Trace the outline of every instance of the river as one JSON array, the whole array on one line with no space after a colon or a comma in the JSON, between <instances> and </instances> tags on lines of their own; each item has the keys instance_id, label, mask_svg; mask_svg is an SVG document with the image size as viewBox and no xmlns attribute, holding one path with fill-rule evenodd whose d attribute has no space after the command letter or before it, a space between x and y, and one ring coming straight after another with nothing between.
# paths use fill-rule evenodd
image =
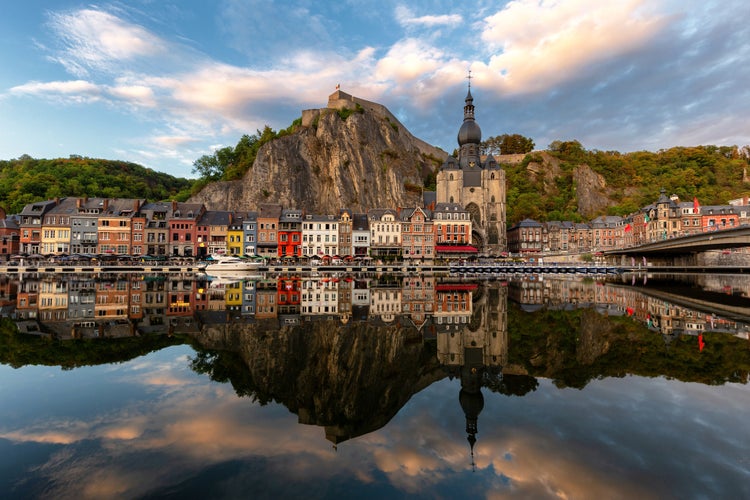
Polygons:
<instances>
[{"instance_id":1,"label":"river","mask_svg":"<svg viewBox=\"0 0 750 500\"><path fill-rule=\"evenodd\" d=\"M367 274L275 275L218 280L190 274L34 275L0 278L0 490L3 498L551 498L750 498L750 436L745 411L750 405L750 283L746 276L522 276L476 280L419 275Z\"/></svg>"}]
</instances>

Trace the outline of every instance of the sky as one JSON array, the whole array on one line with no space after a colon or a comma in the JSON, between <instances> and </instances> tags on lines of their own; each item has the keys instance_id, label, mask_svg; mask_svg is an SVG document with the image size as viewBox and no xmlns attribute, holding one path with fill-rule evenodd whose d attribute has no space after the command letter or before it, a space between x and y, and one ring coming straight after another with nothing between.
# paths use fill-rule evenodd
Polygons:
<instances>
[{"instance_id":1,"label":"sky","mask_svg":"<svg viewBox=\"0 0 750 500\"><path fill-rule=\"evenodd\" d=\"M268 125L276 130L288 127L305 109L322 108L338 84L344 92L386 105L414 135L450 153L457 147L456 136L462 121L469 71L477 119L484 137L517 133L532 138L539 150L556 140L579 140L585 148L626 152L705 144L750 145L750 6L743 0L535 0L454 2L442 1L340 0L336 2L248 0L129 0L125 2L88 3L66 0L27 0L3 3L0 32L0 159L83 156L131 161L179 177L193 177L193 161L219 147L234 146L243 134L254 134Z\"/></svg>"}]
</instances>

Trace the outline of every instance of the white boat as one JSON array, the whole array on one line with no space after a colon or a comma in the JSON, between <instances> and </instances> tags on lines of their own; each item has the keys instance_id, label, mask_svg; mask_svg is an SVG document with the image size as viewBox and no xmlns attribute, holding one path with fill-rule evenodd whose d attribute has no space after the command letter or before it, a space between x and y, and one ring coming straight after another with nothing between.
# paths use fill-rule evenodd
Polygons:
<instances>
[{"instance_id":1,"label":"white boat","mask_svg":"<svg viewBox=\"0 0 750 500\"><path fill-rule=\"evenodd\" d=\"M206 261L206 265L203 270L206 274L211 275L233 273L245 273L249 271L254 271L258 272L259 268L263 266L265 262L261 259L244 258L228 255L213 255Z\"/></svg>"}]
</instances>

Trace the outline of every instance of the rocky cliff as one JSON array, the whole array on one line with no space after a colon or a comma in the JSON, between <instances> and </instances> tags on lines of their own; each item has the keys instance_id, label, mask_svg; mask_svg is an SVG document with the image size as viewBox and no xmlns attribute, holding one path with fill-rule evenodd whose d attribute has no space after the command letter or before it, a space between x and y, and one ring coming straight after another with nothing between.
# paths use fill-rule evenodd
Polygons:
<instances>
[{"instance_id":1,"label":"rocky cliff","mask_svg":"<svg viewBox=\"0 0 750 500\"><path fill-rule=\"evenodd\" d=\"M420 203L424 177L436 169L446 157L446 153L416 138L383 106L337 92L329 98L329 107L303 111L302 124L295 132L272 141L262 147L252 167L240 181L211 183L189 201L203 203L211 210L255 210L261 203L279 203L284 207L305 209L316 213L337 213L342 206L358 211L379 207L413 206Z\"/></svg>"},{"instance_id":2,"label":"rocky cliff","mask_svg":"<svg viewBox=\"0 0 750 500\"><path fill-rule=\"evenodd\" d=\"M547 152L534 152L535 160L528 162L526 169L531 179L542 181L543 196L552 197L558 195L557 179L568 175L572 177L573 184L576 188L576 201L579 214L586 220L591 219L606 212L607 207L615 204L613 193L617 191L608 185L604 177L592 170L590 166L585 164L578 165L573 169L572 173L564 172L561 167L559 159ZM511 161L506 160L504 156L499 156L498 161L504 164L520 164L526 155L507 155Z\"/></svg>"}]
</instances>

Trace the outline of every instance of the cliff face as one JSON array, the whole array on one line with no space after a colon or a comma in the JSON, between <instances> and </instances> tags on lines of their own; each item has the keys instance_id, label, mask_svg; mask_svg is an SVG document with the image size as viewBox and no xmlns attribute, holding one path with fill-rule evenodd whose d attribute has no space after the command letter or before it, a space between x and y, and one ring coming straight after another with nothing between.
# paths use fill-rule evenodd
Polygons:
<instances>
[{"instance_id":1,"label":"cliff face","mask_svg":"<svg viewBox=\"0 0 750 500\"><path fill-rule=\"evenodd\" d=\"M331 108L305 111L303 124L296 132L267 143L261 149L252 168L238 181L211 183L189 201L203 203L212 210L253 210L263 203L279 203L284 207L299 208L318 213L337 213L343 206L359 212L371 208L421 205L421 190L425 173L435 170L447 155L413 136L382 106L373 104L365 107L358 105L355 110L348 109L348 115Z\"/></svg>"},{"instance_id":2,"label":"cliff face","mask_svg":"<svg viewBox=\"0 0 750 500\"><path fill-rule=\"evenodd\" d=\"M536 154L541 161L530 161L527 165L526 169L531 180L543 180L543 193L548 196L554 196L558 194L558 189L556 185L556 180L567 175L572 175L572 180L575 190L578 212L587 220L595 217L605 212L606 208L616 203L613 196L616 190L608 186L604 177L592 170L590 166L585 164L580 164L573 169L572 174L564 171L561 167L559 159L546 152L540 152ZM505 164L521 163L525 155L514 155L513 162L507 161L504 156L499 156L498 161Z\"/></svg>"}]
</instances>

